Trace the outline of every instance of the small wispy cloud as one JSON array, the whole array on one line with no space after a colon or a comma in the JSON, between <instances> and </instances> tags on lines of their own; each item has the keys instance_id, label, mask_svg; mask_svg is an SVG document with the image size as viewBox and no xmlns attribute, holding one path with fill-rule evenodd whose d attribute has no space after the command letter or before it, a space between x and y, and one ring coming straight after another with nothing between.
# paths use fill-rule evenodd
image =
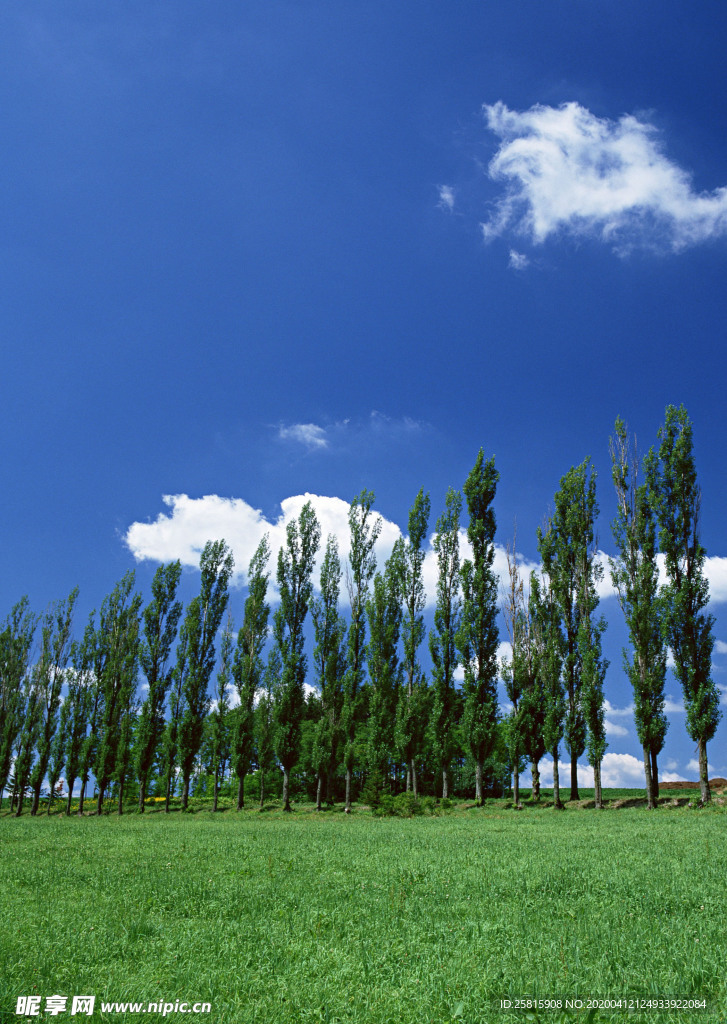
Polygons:
<instances>
[{"instance_id":1,"label":"small wispy cloud","mask_svg":"<svg viewBox=\"0 0 727 1024\"><path fill-rule=\"evenodd\" d=\"M439 202L439 206L444 209L451 211L453 210L455 203L455 195L454 190L451 186L445 185L438 186Z\"/></svg>"},{"instance_id":2,"label":"small wispy cloud","mask_svg":"<svg viewBox=\"0 0 727 1024\"><path fill-rule=\"evenodd\" d=\"M530 262L529 258L524 254L519 252L512 248L509 253L509 260L508 267L517 271L521 271L525 269L529 266Z\"/></svg>"},{"instance_id":3,"label":"small wispy cloud","mask_svg":"<svg viewBox=\"0 0 727 1024\"><path fill-rule=\"evenodd\" d=\"M492 215L481 227L486 241L512 232L538 244L559 233L598 238L622 255L637 247L675 251L727 233L727 188L721 187L705 194L693 191L690 174L666 157L656 127L630 114L615 120L600 118L574 101L557 108L538 104L522 112L511 110L501 101L483 108L488 129L500 139L500 145L487 170L491 179L505 183L506 193L495 202Z\"/></svg>"},{"instance_id":4,"label":"small wispy cloud","mask_svg":"<svg viewBox=\"0 0 727 1024\"><path fill-rule=\"evenodd\" d=\"M329 443L324 427L311 423L286 425L279 426L278 436L280 440L291 441L301 444L311 450L317 450L329 447Z\"/></svg>"}]
</instances>

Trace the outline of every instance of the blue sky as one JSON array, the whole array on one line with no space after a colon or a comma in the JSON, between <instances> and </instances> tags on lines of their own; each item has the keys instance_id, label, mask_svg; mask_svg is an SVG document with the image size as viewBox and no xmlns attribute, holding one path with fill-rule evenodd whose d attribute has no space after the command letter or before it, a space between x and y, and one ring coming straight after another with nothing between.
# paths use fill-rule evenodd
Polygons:
<instances>
[{"instance_id":1,"label":"blue sky","mask_svg":"<svg viewBox=\"0 0 727 1024\"><path fill-rule=\"evenodd\" d=\"M0 583L4 609L26 592L37 610L80 584L81 623L125 570L135 566L145 591L159 557L184 557L224 527L243 569L254 532L282 516L281 502L311 492L333 525L355 492L371 487L393 537L420 486L431 492L434 522L449 484L460 488L481 445L499 466L498 544L516 534L523 558L536 562L535 534L564 472L590 454L599 475L600 548L611 552L612 491L607 440L617 414L625 418L645 451L654 442L667 403L685 403L693 422L718 638L727 643L727 564L723 339L727 250L727 97L724 65L727 7L679 2L487 2L343 5L335 2L147 3L9 3L0 10L0 228L4 499L0 513L6 560ZM606 596L609 701L622 712L630 694L619 663L624 633L616 600ZM675 710L662 761L684 777L695 751ZM610 755L639 756L632 719L613 713ZM709 751L716 770L727 775L724 723ZM727 685L727 647L715 654L715 680ZM624 782L632 761L611 759L612 771ZM232 611L241 617L243 590L236 591Z\"/></svg>"}]
</instances>

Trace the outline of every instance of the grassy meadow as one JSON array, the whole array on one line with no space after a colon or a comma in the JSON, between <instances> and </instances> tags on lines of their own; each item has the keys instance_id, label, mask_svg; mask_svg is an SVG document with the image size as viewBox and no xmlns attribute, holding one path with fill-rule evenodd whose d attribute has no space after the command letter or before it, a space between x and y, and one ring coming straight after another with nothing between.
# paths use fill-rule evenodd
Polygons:
<instances>
[{"instance_id":1,"label":"grassy meadow","mask_svg":"<svg viewBox=\"0 0 727 1024\"><path fill-rule=\"evenodd\" d=\"M504 801L491 801L482 809L464 803L439 816L374 818L367 810L315 812L305 804L285 816L279 809L134 815L73 818L0 815L0 1020L31 1020L14 1014L18 995L96 994L96 1020L141 1020L140 1014L100 1014L99 1001L209 1000L213 1012L203 1016L168 1015L173 1019L248 1024L428 1024L566 1020L693 1021L708 1024L727 1020L727 815L723 806L691 811L684 791L673 796L681 802L647 814L625 793L610 792L612 806L600 813L572 805L562 812L532 805L517 813ZM710 1010L525 1012L499 1009L499 999L615 997L633 995L708 999ZM54 1019L82 1020L88 1017L63 1014Z\"/></svg>"}]
</instances>

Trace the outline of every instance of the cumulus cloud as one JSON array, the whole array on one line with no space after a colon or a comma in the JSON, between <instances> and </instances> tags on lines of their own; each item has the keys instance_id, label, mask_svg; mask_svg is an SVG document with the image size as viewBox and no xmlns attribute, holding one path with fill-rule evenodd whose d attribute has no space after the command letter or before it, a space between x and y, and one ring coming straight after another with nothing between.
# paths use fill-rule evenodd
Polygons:
<instances>
[{"instance_id":1,"label":"cumulus cloud","mask_svg":"<svg viewBox=\"0 0 727 1024\"><path fill-rule=\"evenodd\" d=\"M700 769L698 760L693 758L687 763L686 767L687 771L694 774L698 779ZM709 762L707 768L709 777L715 775L715 767Z\"/></svg>"},{"instance_id":2,"label":"cumulus cloud","mask_svg":"<svg viewBox=\"0 0 727 1024\"><path fill-rule=\"evenodd\" d=\"M727 654L727 643L720 640L716 640L714 649L716 654Z\"/></svg>"},{"instance_id":3,"label":"cumulus cloud","mask_svg":"<svg viewBox=\"0 0 727 1024\"><path fill-rule=\"evenodd\" d=\"M629 114L615 121L598 117L574 101L556 108L538 104L522 112L511 110L501 101L483 108L488 128L500 139L500 145L488 168L491 179L505 183L506 192L495 204L494 213L482 227L485 240L513 232L538 244L559 233L598 238L622 254L637 246L677 251L710 238L724 235L727 230L727 187L706 194L693 191L690 174L666 157L656 127Z\"/></svg>"},{"instance_id":4,"label":"cumulus cloud","mask_svg":"<svg viewBox=\"0 0 727 1024\"><path fill-rule=\"evenodd\" d=\"M242 499L209 495L194 499L185 494L165 495L162 499L169 511L160 513L153 522L133 522L124 535L125 543L137 561L167 562L178 559L187 567L198 568L201 553L208 540L225 539L234 553L236 583L246 585L249 562L263 536L269 534L271 550L271 577L274 577L278 550L285 544L287 523L298 517L304 504L311 501L321 527L321 544L318 557L318 570L323 556L327 535L336 536L342 561L348 557L350 541L348 518L350 504L339 498L306 493L284 499L281 503L281 514L276 518L269 518ZM433 532L427 542L422 572L428 607L435 605L438 568ZM381 567L390 554L395 541L403 534L398 525L377 513L381 522L381 529L376 548L377 563ZM507 580L506 550L496 545L494 567L503 585ZM460 559L472 558L472 551L465 530L461 529L459 535ZM526 585L531 571L540 567L519 555L518 560ZM509 651L509 645L501 645L501 653Z\"/></svg>"},{"instance_id":5,"label":"cumulus cloud","mask_svg":"<svg viewBox=\"0 0 727 1024\"><path fill-rule=\"evenodd\" d=\"M329 444L325 429L320 426L312 423L294 424L287 426L281 425L278 434L279 439L299 443L311 450L327 448Z\"/></svg>"}]
</instances>

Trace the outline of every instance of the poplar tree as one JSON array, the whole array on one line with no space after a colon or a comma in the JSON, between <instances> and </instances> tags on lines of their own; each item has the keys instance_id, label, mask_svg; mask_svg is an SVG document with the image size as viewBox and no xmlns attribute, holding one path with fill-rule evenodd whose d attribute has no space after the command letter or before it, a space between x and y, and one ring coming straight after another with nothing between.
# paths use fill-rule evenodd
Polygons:
<instances>
[{"instance_id":1,"label":"poplar tree","mask_svg":"<svg viewBox=\"0 0 727 1024\"><path fill-rule=\"evenodd\" d=\"M562 636L560 628L560 616L549 578L544 576L542 585L534 571L530 578L530 605L535 654L535 672L542 685L544 706L543 723L543 748L553 756L553 800L555 809L562 809L559 774L560 744L563 738L566 709L566 700L562 677Z\"/></svg>"},{"instance_id":2,"label":"poplar tree","mask_svg":"<svg viewBox=\"0 0 727 1024\"><path fill-rule=\"evenodd\" d=\"M463 723L465 741L475 765L476 804L483 804L483 765L494 749L498 716L497 685L498 668L497 655L499 637L497 625L498 601L498 579L493 569L496 520L492 506L499 477L492 457L485 462L484 451L480 449L475 465L465 481L464 490L469 516L467 535L473 550L473 559L464 561L461 571L463 598L462 621L456 640L464 669L464 700Z\"/></svg>"},{"instance_id":3,"label":"poplar tree","mask_svg":"<svg viewBox=\"0 0 727 1024\"><path fill-rule=\"evenodd\" d=\"M79 589L75 587L68 598L51 606L42 621L39 658L33 670L35 688L37 693L40 717L37 739L37 758L29 780L33 791L31 815L36 815L39 807L41 787L46 775L50 759L53 739L59 723L58 715L61 702L61 694L66 668L68 664L72 641L71 634L73 612Z\"/></svg>"},{"instance_id":4,"label":"poplar tree","mask_svg":"<svg viewBox=\"0 0 727 1024\"><path fill-rule=\"evenodd\" d=\"M278 555L277 580L280 593L280 603L274 618L274 636L280 653L282 676L276 708L276 750L284 772L283 793L284 811L290 812L289 775L298 758L300 751L301 725L305 709L305 696L304 685L307 668L307 660L304 650L304 624L312 597L311 577L320 540L320 528L311 503L307 502L303 507L297 520L292 520L286 526L286 545L281 548Z\"/></svg>"},{"instance_id":5,"label":"poplar tree","mask_svg":"<svg viewBox=\"0 0 727 1024\"><path fill-rule=\"evenodd\" d=\"M173 671L169 661L182 611L182 604L175 599L181 575L181 562L175 561L158 568L152 581L152 600L143 612L143 631L139 651L139 660L147 682L147 695L141 706L137 729L135 759L136 774L139 781L139 811L143 813L150 778L155 765L164 728L164 707L171 683Z\"/></svg>"},{"instance_id":6,"label":"poplar tree","mask_svg":"<svg viewBox=\"0 0 727 1024\"><path fill-rule=\"evenodd\" d=\"M123 785L130 736L129 719L137 679L141 594L132 594L135 579L134 572L127 572L101 606L99 627L96 633L95 667L101 691L101 703L97 745L95 755L94 772L97 788L97 814L101 813L106 789L114 777L119 785L119 796L123 798Z\"/></svg>"},{"instance_id":7,"label":"poplar tree","mask_svg":"<svg viewBox=\"0 0 727 1024\"><path fill-rule=\"evenodd\" d=\"M213 800L213 813L217 811L220 780L220 776L224 777L224 767L231 753L229 717L229 688L232 681L233 639L234 623L229 612L226 625L222 635L220 647L220 665L217 678L216 705L211 713L209 721L209 745L214 777Z\"/></svg>"},{"instance_id":8,"label":"poplar tree","mask_svg":"<svg viewBox=\"0 0 727 1024\"><path fill-rule=\"evenodd\" d=\"M427 716L427 684L418 659L418 653L425 636L425 628L423 615L426 599L423 581L424 543L427 533L430 514L430 498L420 490L409 513L408 536L405 544L402 586L403 618L402 625L404 688L400 693L397 709L396 731L397 743L407 767L407 792L411 787L414 797L418 799L417 759L421 754L425 739Z\"/></svg>"},{"instance_id":9,"label":"poplar tree","mask_svg":"<svg viewBox=\"0 0 727 1024\"><path fill-rule=\"evenodd\" d=\"M232 749L232 767L238 779L237 810L244 808L244 777L251 769L254 753L254 702L256 692L260 685L263 668L262 654L267 639L269 608L266 597L269 574L267 569L270 553L268 536L264 535L251 560L248 571L248 596L245 603L243 623L238 635L232 672L239 695L240 703L234 714Z\"/></svg>"},{"instance_id":10,"label":"poplar tree","mask_svg":"<svg viewBox=\"0 0 727 1024\"><path fill-rule=\"evenodd\" d=\"M511 660L502 659L502 672L507 694L512 706L506 720L507 747L513 783L513 802L516 808L520 808L519 785L520 768L525 746L525 734L522 695L534 673L534 654L531 632L531 623L524 595L524 585L520 573L514 541L507 546L507 558L509 585L503 608L503 612L512 650Z\"/></svg>"},{"instance_id":11,"label":"poplar tree","mask_svg":"<svg viewBox=\"0 0 727 1024\"><path fill-rule=\"evenodd\" d=\"M79 817L83 814L86 789L98 746L98 735L103 707L103 692L101 684L101 669L102 665L95 624L95 612L91 612L80 651L80 668L90 692L89 697L90 712L88 719L88 732L84 729L80 744L78 766L78 776L81 782L78 812Z\"/></svg>"},{"instance_id":12,"label":"poplar tree","mask_svg":"<svg viewBox=\"0 0 727 1024\"><path fill-rule=\"evenodd\" d=\"M714 735L721 716L718 691L711 676L714 616L705 612L709 597L709 587L704 571L706 551L700 540L699 524L701 497L693 454L692 426L685 408L669 405L666 410L665 423L658 433L659 450L651 449L647 458L647 474L650 498L657 513L660 527L660 545L665 557L668 583L664 589L666 636L674 657L675 673L681 685L685 703L687 732L698 748L701 800L704 804L711 800L708 772L707 745Z\"/></svg>"},{"instance_id":13,"label":"poplar tree","mask_svg":"<svg viewBox=\"0 0 727 1024\"><path fill-rule=\"evenodd\" d=\"M179 764L183 779L182 809L187 810L192 770L202 742L204 722L210 703L208 688L215 662L215 642L228 602L228 588L234 565L233 557L224 540L206 542L200 561L201 582L200 594L191 601L185 616L186 644L186 657L181 673L181 690L183 698L183 712L179 723L178 742Z\"/></svg>"},{"instance_id":14,"label":"poplar tree","mask_svg":"<svg viewBox=\"0 0 727 1024\"><path fill-rule=\"evenodd\" d=\"M624 422L618 417L615 426L615 435L610 441L613 480L616 492L618 510L611 526L618 553L616 559L610 559L611 575L628 628L632 655L623 650L624 667L632 685L634 697L634 716L637 734L642 745L648 809L654 809L658 795L658 755L663 747L668 726L664 693L667 653L665 634L665 605L659 594L657 552L657 521L647 483L638 484L639 462L630 442Z\"/></svg>"},{"instance_id":15,"label":"poplar tree","mask_svg":"<svg viewBox=\"0 0 727 1024\"><path fill-rule=\"evenodd\" d=\"M64 707L67 711L68 723L65 752L66 770L66 781L68 792L65 812L68 817L71 813L71 804L73 787L81 771L83 749L93 705L93 698L98 689L94 684L90 669L90 660L87 655L86 648L87 641L93 643L93 626L91 622L84 633L84 640L80 645L74 644L71 654L71 666L66 673L67 691Z\"/></svg>"},{"instance_id":16,"label":"poplar tree","mask_svg":"<svg viewBox=\"0 0 727 1024\"><path fill-rule=\"evenodd\" d=\"M180 626L175 665L172 671L169 705L169 717L165 726L162 738L162 763L165 792L165 813L170 813L171 798L176 785L176 778L180 727L184 711L184 696L183 691L189 648L187 623L185 618Z\"/></svg>"},{"instance_id":17,"label":"poplar tree","mask_svg":"<svg viewBox=\"0 0 727 1024\"><path fill-rule=\"evenodd\" d=\"M606 624L603 618L593 621L588 606L590 602L588 597L584 595L578 637L581 666L583 708L587 731L587 752L588 760L594 771L595 809L602 809L601 763L606 749L604 700L603 685L608 664L602 653L602 637Z\"/></svg>"},{"instance_id":18,"label":"poplar tree","mask_svg":"<svg viewBox=\"0 0 727 1024\"><path fill-rule=\"evenodd\" d=\"M0 807L3 793L7 785L15 747L22 730L27 694L25 685L32 642L38 618L29 611L28 597L23 597L13 608L8 616L0 633Z\"/></svg>"},{"instance_id":19,"label":"poplar tree","mask_svg":"<svg viewBox=\"0 0 727 1024\"><path fill-rule=\"evenodd\" d=\"M366 603L369 634L367 657L370 685L369 696L367 753L369 768L377 782L383 782L387 779L394 754L396 709L402 678L402 668L398 655L398 648L402 617L401 600L402 581L404 569L404 543L402 538L398 538L382 573L375 574L371 591Z\"/></svg>"},{"instance_id":20,"label":"poplar tree","mask_svg":"<svg viewBox=\"0 0 727 1024\"><path fill-rule=\"evenodd\" d=\"M269 652L262 683L262 692L255 711L257 758L260 783L260 810L264 809L265 791L265 776L275 765L275 717L276 699L281 681L282 665L279 649L274 645Z\"/></svg>"},{"instance_id":21,"label":"poplar tree","mask_svg":"<svg viewBox=\"0 0 727 1024\"><path fill-rule=\"evenodd\" d=\"M437 521L434 542L438 565L437 600L434 616L434 627L429 636L429 647L433 665L433 693L432 730L435 752L442 774L442 799L448 798L450 766L455 750L456 700L454 681L454 674L458 665L456 639L461 623L460 568L459 555L459 527L462 504L461 495L450 486L446 496L445 509Z\"/></svg>"},{"instance_id":22,"label":"poplar tree","mask_svg":"<svg viewBox=\"0 0 727 1024\"><path fill-rule=\"evenodd\" d=\"M585 751L587 730L582 701L581 659L578 638L580 624L584 578L590 578L594 571L595 541L594 525L598 512L596 497L596 476L588 458L580 466L572 467L562 479L560 489L555 496L555 507L545 532L538 527L538 546L544 570L550 581L559 612L563 639L563 665L567 702L564 736L571 761L571 800L579 799L577 768L578 759Z\"/></svg>"},{"instance_id":23,"label":"poplar tree","mask_svg":"<svg viewBox=\"0 0 727 1024\"><path fill-rule=\"evenodd\" d=\"M51 743L47 773L48 783L48 803L46 812L49 816L58 785L61 780L61 773L66 763L66 745L68 736L70 708L66 699L61 705L59 720L59 724Z\"/></svg>"},{"instance_id":24,"label":"poplar tree","mask_svg":"<svg viewBox=\"0 0 727 1024\"><path fill-rule=\"evenodd\" d=\"M320 597L311 601L311 613L314 625L315 644L314 661L316 676L321 696L322 716L316 724L313 748L313 760L317 775L317 788L316 806L319 811L322 805L324 779L326 784L326 798L329 803L332 798L343 698L343 678L346 668L344 647L346 628L345 623L338 610L342 572L336 537L329 534L320 573Z\"/></svg>"},{"instance_id":25,"label":"poplar tree","mask_svg":"<svg viewBox=\"0 0 727 1024\"><path fill-rule=\"evenodd\" d=\"M344 681L344 695L342 713L342 726L345 738L344 758L345 774L345 810L350 813L352 776L355 759L355 736L361 701L360 696L365 670L366 644L365 608L370 584L376 568L375 545L381 529L381 517L371 511L375 497L373 491L363 490L352 500L348 517L350 533L349 565L347 571L347 588L349 597L351 617L348 634L347 659L348 663Z\"/></svg>"}]
</instances>

